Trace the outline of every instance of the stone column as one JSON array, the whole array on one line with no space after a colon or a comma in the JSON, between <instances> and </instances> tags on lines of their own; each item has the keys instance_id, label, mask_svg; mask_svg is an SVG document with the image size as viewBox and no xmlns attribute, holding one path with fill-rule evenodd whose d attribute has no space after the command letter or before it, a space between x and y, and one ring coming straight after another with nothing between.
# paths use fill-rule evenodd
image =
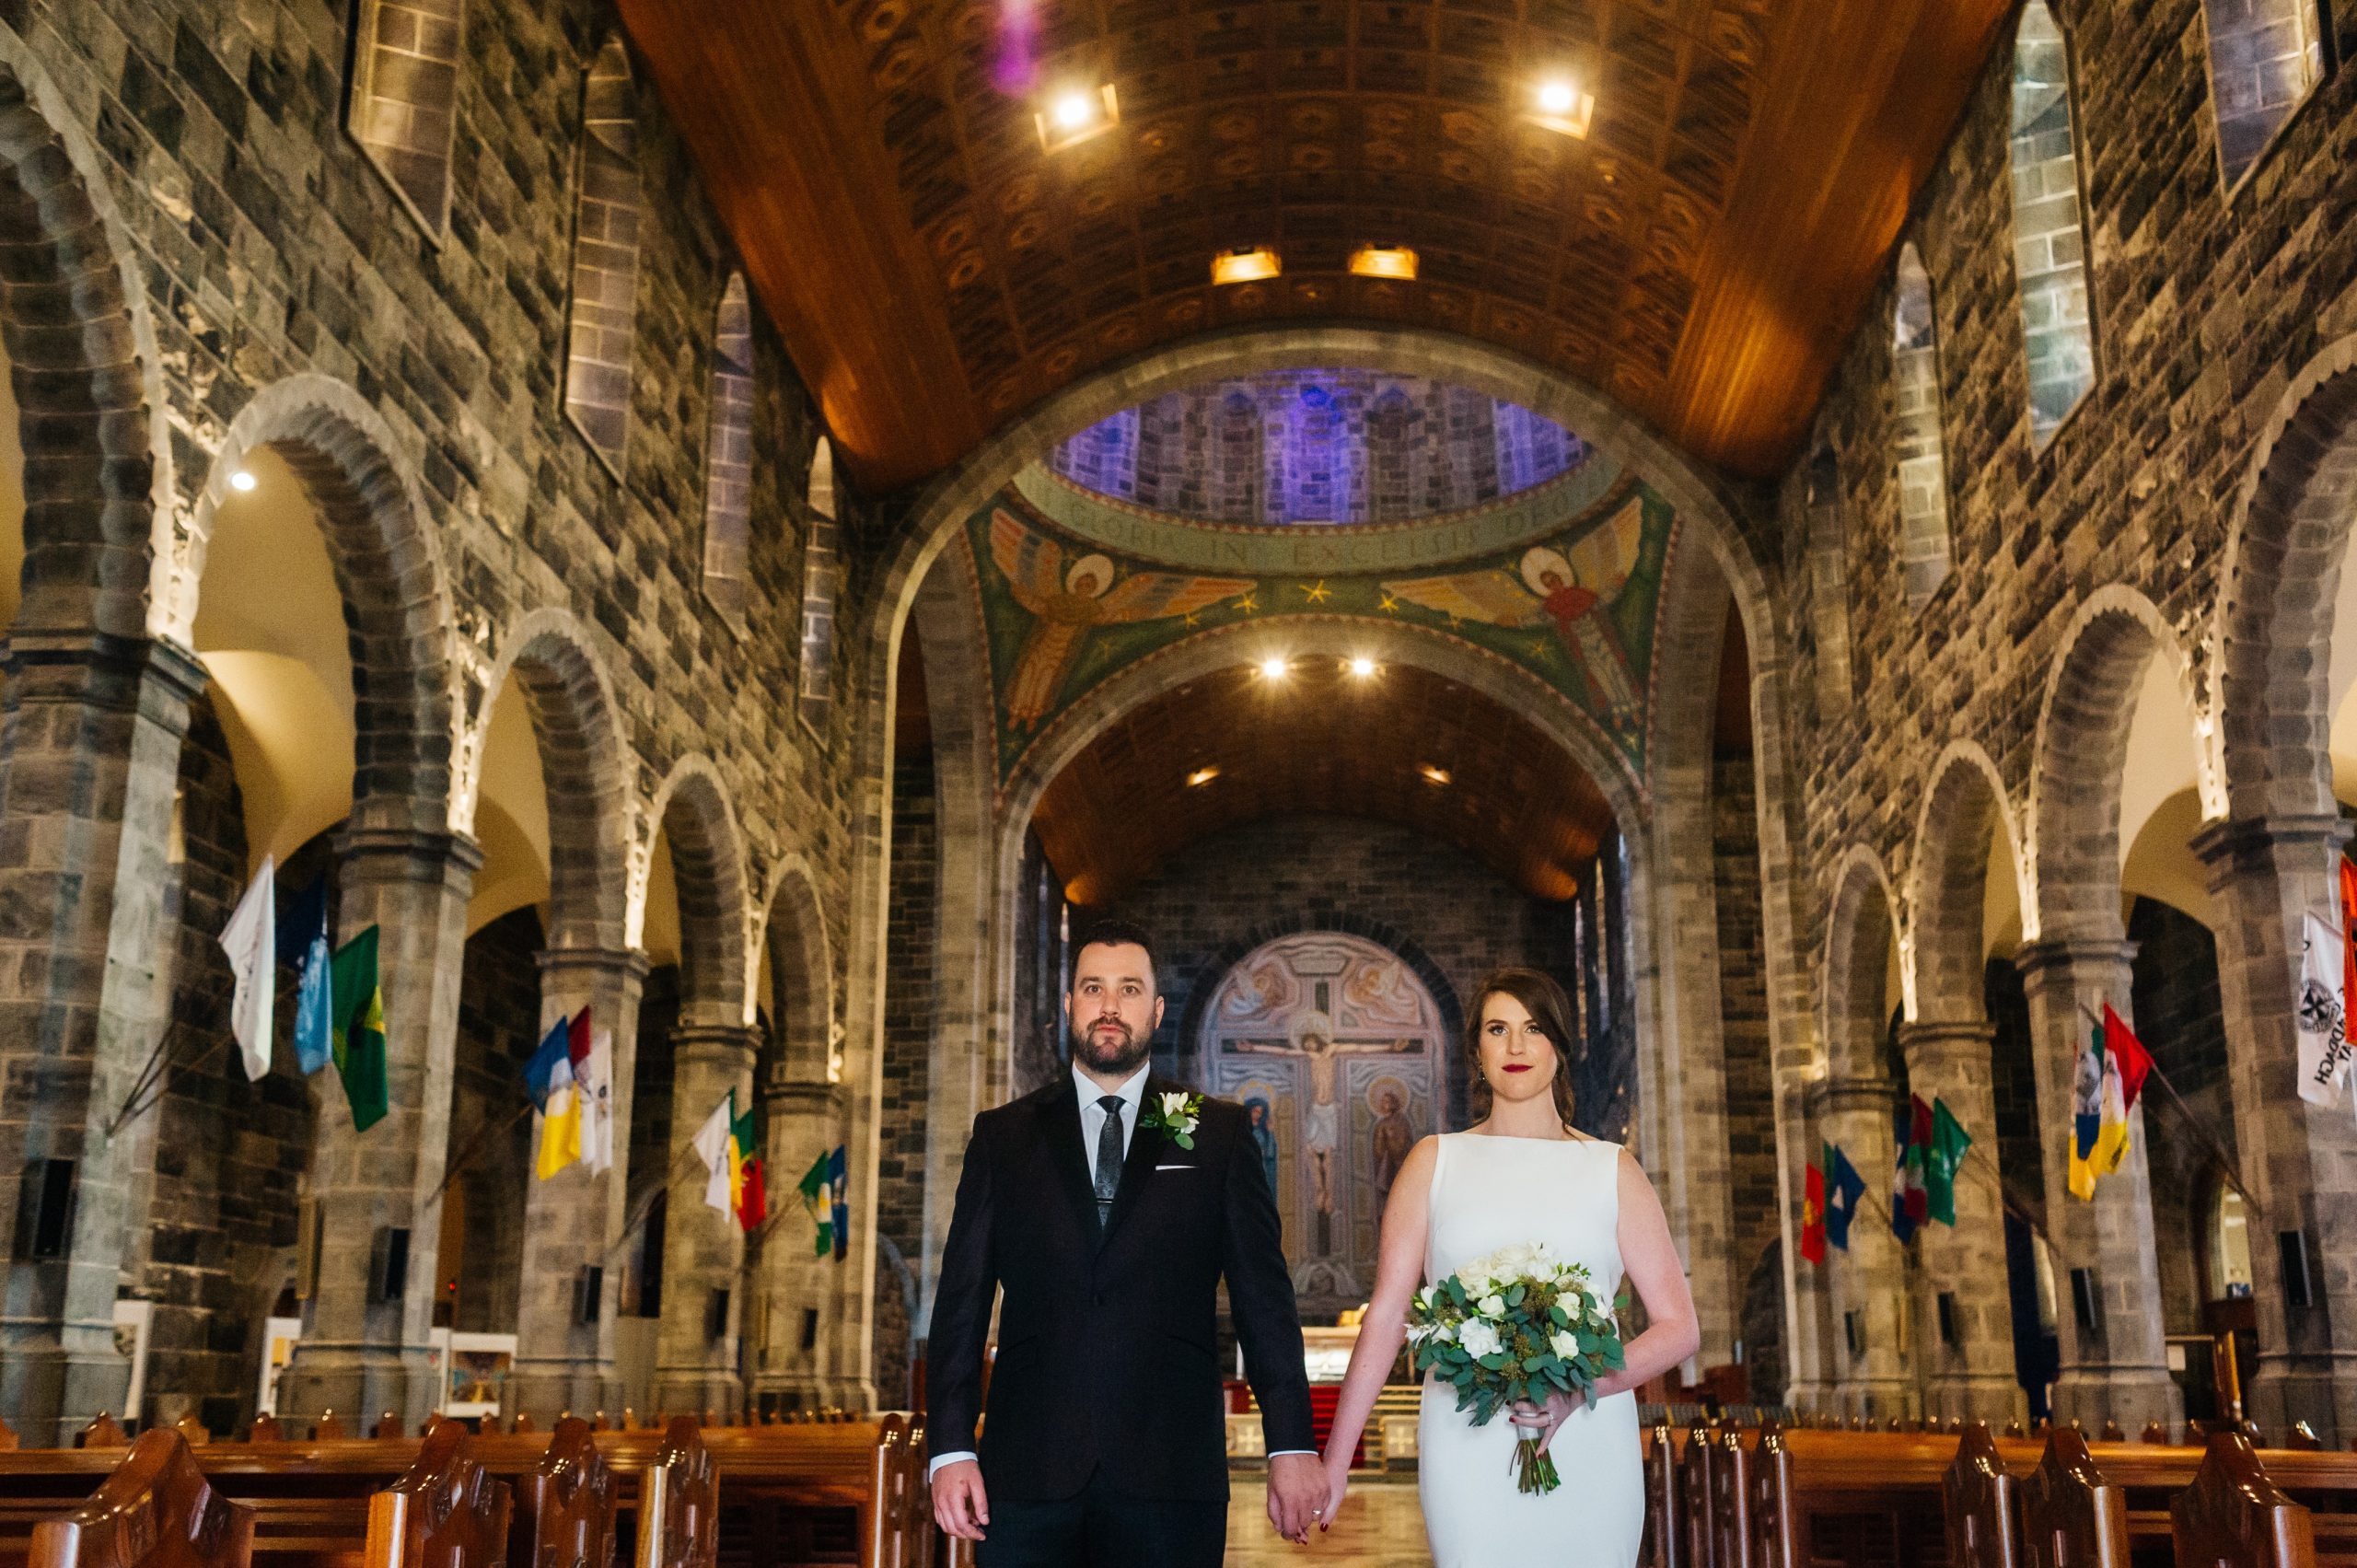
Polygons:
<instances>
[{"instance_id":1,"label":"stone column","mask_svg":"<svg viewBox=\"0 0 2357 1568\"><path fill-rule=\"evenodd\" d=\"M2026 1414L2026 1400L2015 1378L2002 1198L1995 1165L1996 1139L1991 1049L1994 1028L1983 1020L1901 1024L1898 1032L1913 1092L1930 1105L1943 1101L1974 1141L1956 1184L1956 1224L1951 1227L1933 1220L1919 1233L1922 1282L1916 1314L1927 1415L1986 1421L1996 1426ZM1953 1341L1943 1338L1940 1306L1944 1294L1948 1299Z\"/></svg>"},{"instance_id":2,"label":"stone column","mask_svg":"<svg viewBox=\"0 0 2357 1568\"><path fill-rule=\"evenodd\" d=\"M1913 1391L1905 1356L1906 1264L1903 1249L1887 1224L1887 1174L1894 1167L1894 1085L1884 1077L1828 1078L1818 1087L1818 1123L1825 1138L1840 1146L1867 1183L1866 1197L1851 1226L1847 1250L1828 1246L1829 1325L1836 1403L1844 1412L1879 1420L1910 1413ZM1852 1347L1852 1332L1863 1342Z\"/></svg>"},{"instance_id":3,"label":"stone column","mask_svg":"<svg viewBox=\"0 0 2357 1568\"><path fill-rule=\"evenodd\" d=\"M2260 1211L2248 1215L2259 1348L2258 1367L2246 1380L2247 1411L2270 1434L2305 1419L2333 1447L2357 1435L2357 1129L2344 1095L2325 1107L2298 1096L2296 1020L2305 913L2314 912L2332 925L2340 851L2351 826L2335 815L2231 819L2204 830L2191 845L2207 864L2219 917L2217 952L2241 1174ZM2293 1307L2284 1272L2286 1248L2305 1255L2309 1305Z\"/></svg>"},{"instance_id":4,"label":"stone column","mask_svg":"<svg viewBox=\"0 0 2357 1568\"><path fill-rule=\"evenodd\" d=\"M129 1369L113 1346L111 1318L127 1228L134 1136L117 1118L165 1038L169 1005L160 969L174 947L163 926L168 838L190 704L205 681L194 656L168 643L102 634L17 633L8 646L5 719L0 721L0 1412L29 1445L62 1444L102 1409L121 1413ZM27 1260L14 1233L25 1167L38 1157L74 1161L70 1223L60 1257Z\"/></svg>"},{"instance_id":5,"label":"stone column","mask_svg":"<svg viewBox=\"0 0 2357 1568\"><path fill-rule=\"evenodd\" d=\"M848 1405L856 1395L857 1369L833 1365L829 1317L836 1272L848 1265L817 1254L812 1225L795 1189L813 1162L842 1142L849 1098L840 1084L791 1082L777 1074L763 1087L763 1103L772 1213L776 1222L761 1240L757 1273L748 1286L762 1295L764 1333L755 1348L754 1397L773 1396L785 1410ZM818 1313L812 1334L805 1335L806 1313Z\"/></svg>"},{"instance_id":6,"label":"stone column","mask_svg":"<svg viewBox=\"0 0 2357 1568\"><path fill-rule=\"evenodd\" d=\"M374 924L379 928L379 969L387 1030L389 1113L368 1130L356 1132L331 1066L316 1081L321 1100L306 1214L315 1231L316 1263L300 1340L280 1385L279 1414L311 1420L329 1408L365 1422L391 1410L413 1431L439 1401L438 1377L428 1358L443 1179L447 1164L467 905L482 852L469 836L423 829L354 827L339 837L338 942ZM388 1297L379 1289L379 1255L405 1229L407 1255L401 1290Z\"/></svg>"},{"instance_id":7,"label":"stone column","mask_svg":"<svg viewBox=\"0 0 2357 1568\"><path fill-rule=\"evenodd\" d=\"M563 1411L620 1413L623 1396L614 1357L621 1279L619 1245L626 1220L630 1117L639 1005L649 962L644 954L628 949L563 948L540 953L542 1030L587 1005L593 1030L611 1036L612 1166L603 1173L578 1164L548 1179L531 1177L527 1198L516 1363L505 1390L505 1413L528 1412L545 1430ZM585 1268L598 1270L595 1314L583 1322L575 1298Z\"/></svg>"},{"instance_id":8,"label":"stone column","mask_svg":"<svg viewBox=\"0 0 2357 1568\"><path fill-rule=\"evenodd\" d=\"M1783 1237L1785 1272L1791 1283L1783 1348L1787 1369L1786 1400L1797 1411L1829 1412L1837 1409L1835 1333L1829 1287L1830 1254L1826 1264L1813 1265L1799 1255L1806 1166L1817 1159L1825 1097L1823 1080L1790 1081L1779 1075L1777 1097L1780 1188L1784 1191Z\"/></svg>"},{"instance_id":9,"label":"stone column","mask_svg":"<svg viewBox=\"0 0 2357 1568\"><path fill-rule=\"evenodd\" d=\"M747 1026L687 1024L674 1030L675 1080L664 1253L662 1303L652 1396L656 1410L680 1413L713 1409L726 1412L742 1406L744 1388L739 1368L738 1329L743 1314L745 1237L737 1220L705 1203L706 1167L692 1150L693 1140L714 1109L733 1090L740 1110L749 1103L759 1034ZM715 1293L727 1292L724 1310Z\"/></svg>"},{"instance_id":10,"label":"stone column","mask_svg":"<svg viewBox=\"0 0 2357 1568\"><path fill-rule=\"evenodd\" d=\"M2131 1433L2155 1420L2175 1426L2182 1420L2182 1399L2168 1375L2152 1217L2142 1101L2131 1112L2130 1148L2119 1169L2100 1179L2091 1202L2070 1196L2067 1184L2075 1066L2107 999L2124 1018L2129 1016L2132 947L2117 940L2057 940L2027 944L2015 958L2027 985L2045 1182L2047 1230L2054 1253L2060 1323L2060 1364L2053 1400L2053 1419L2097 1430L2107 1418ZM2073 1271L2093 1270L2098 1295L2091 1325L2081 1325Z\"/></svg>"}]
</instances>

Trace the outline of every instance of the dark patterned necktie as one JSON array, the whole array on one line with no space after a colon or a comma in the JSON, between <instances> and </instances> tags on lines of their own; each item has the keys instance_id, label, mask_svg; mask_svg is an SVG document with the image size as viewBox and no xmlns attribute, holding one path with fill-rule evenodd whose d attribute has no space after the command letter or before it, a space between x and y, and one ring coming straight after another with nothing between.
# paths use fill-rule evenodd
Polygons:
<instances>
[{"instance_id":1,"label":"dark patterned necktie","mask_svg":"<svg viewBox=\"0 0 2357 1568\"><path fill-rule=\"evenodd\" d=\"M1106 1116L1098 1141L1094 1177L1094 1190L1101 1225L1109 1220L1110 1209L1118 1191L1124 1156L1122 1110L1124 1102L1119 1095L1106 1095L1097 1102Z\"/></svg>"}]
</instances>

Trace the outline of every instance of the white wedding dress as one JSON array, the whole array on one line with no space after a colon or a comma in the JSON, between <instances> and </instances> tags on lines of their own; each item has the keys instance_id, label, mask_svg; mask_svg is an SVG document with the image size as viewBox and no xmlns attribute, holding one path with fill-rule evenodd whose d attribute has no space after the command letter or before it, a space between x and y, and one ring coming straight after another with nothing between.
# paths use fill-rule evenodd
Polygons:
<instances>
[{"instance_id":1,"label":"white wedding dress","mask_svg":"<svg viewBox=\"0 0 2357 1568\"><path fill-rule=\"evenodd\" d=\"M1420 1495L1436 1568L1634 1568L1644 1524L1642 1460L1635 1393L1623 1392L1573 1412L1550 1446L1562 1485L1545 1496L1518 1493L1511 1462L1517 1435L1503 1411L1483 1427L1457 1410L1454 1388L1428 1379L1422 1396L1419 1430ZM1430 1191L1426 1283L1509 1244L1544 1243L1559 1257L1585 1265L1608 1300L1619 1294L1623 1269L1617 1237L1620 1145L1587 1140L1551 1141L1458 1132L1441 1136Z\"/></svg>"}]
</instances>

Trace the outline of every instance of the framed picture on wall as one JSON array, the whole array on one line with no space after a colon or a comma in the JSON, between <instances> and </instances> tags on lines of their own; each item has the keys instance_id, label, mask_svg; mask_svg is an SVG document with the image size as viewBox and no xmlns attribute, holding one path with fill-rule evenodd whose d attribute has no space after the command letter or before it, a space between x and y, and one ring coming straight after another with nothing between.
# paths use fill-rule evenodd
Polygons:
<instances>
[{"instance_id":1,"label":"framed picture on wall","mask_svg":"<svg viewBox=\"0 0 2357 1568\"><path fill-rule=\"evenodd\" d=\"M262 1354L256 1411L260 1414L276 1414L276 1397L281 1378L301 1333L301 1318L294 1317L270 1317L265 1319Z\"/></svg>"},{"instance_id":2,"label":"framed picture on wall","mask_svg":"<svg viewBox=\"0 0 2357 1568\"><path fill-rule=\"evenodd\" d=\"M135 1424L143 1412L145 1388L152 1320L153 1302L135 1299L118 1299L112 1304L113 1345L129 1365L129 1380L123 1406L127 1424Z\"/></svg>"},{"instance_id":3,"label":"framed picture on wall","mask_svg":"<svg viewBox=\"0 0 2357 1568\"><path fill-rule=\"evenodd\" d=\"M458 1418L497 1417L501 1412L505 1384L511 1372L517 1350L517 1335L452 1332L448 1334L447 1381L442 1413Z\"/></svg>"}]
</instances>

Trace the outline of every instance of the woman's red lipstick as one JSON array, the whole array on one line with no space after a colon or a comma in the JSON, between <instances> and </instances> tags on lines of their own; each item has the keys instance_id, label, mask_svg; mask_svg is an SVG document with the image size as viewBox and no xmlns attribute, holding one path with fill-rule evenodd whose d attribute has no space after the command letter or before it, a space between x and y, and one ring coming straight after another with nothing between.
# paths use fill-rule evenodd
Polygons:
<instances>
[{"instance_id":1,"label":"woman's red lipstick","mask_svg":"<svg viewBox=\"0 0 2357 1568\"><path fill-rule=\"evenodd\" d=\"M1505 1065L1504 1070L1513 1073L1520 1073L1531 1071L1530 1065L1526 1063L1509 1063Z\"/></svg>"}]
</instances>

